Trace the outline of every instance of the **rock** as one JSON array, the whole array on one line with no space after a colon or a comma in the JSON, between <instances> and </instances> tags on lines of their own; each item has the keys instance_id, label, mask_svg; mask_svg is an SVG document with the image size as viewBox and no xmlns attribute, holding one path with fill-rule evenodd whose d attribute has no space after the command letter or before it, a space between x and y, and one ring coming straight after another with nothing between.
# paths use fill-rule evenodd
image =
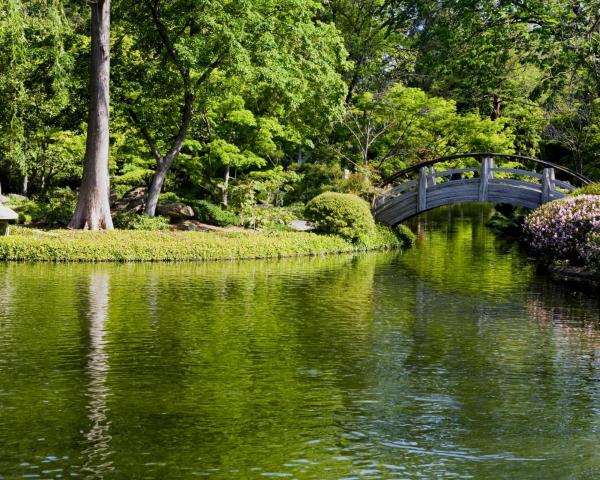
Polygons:
<instances>
[{"instance_id":1,"label":"rock","mask_svg":"<svg viewBox=\"0 0 600 480\"><path fill-rule=\"evenodd\" d=\"M172 223L176 223L193 218L195 214L191 207L180 202L173 202L175 203L161 204L157 205L156 214L159 215L169 217Z\"/></svg>"},{"instance_id":2,"label":"rock","mask_svg":"<svg viewBox=\"0 0 600 480\"><path fill-rule=\"evenodd\" d=\"M293 220L288 226L294 230L299 231L309 231L314 230L314 227L310 222L302 220Z\"/></svg>"},{"instance_id":3,"label":"rock","mask_svg":"<svg viewBox=\"0 0 600 480\"><path fill-rule=\"evenodd\" d=\"M127 192L121 200L112 199L111 204L112 209L118 211L124 210L136 213L144 212L147 193L147 187L137 187Z\"/></svg>"},{"instance_id":4,"label":"rock","mask_svg":"<svg viewBox=\"0 0 600 480\"><path fill-rule=\"evenodd\" d=\"M184 220L173 227L177 230L184 231L223 231L224 229L206 224L196 220Z\"/></svg>"}]
</instances>

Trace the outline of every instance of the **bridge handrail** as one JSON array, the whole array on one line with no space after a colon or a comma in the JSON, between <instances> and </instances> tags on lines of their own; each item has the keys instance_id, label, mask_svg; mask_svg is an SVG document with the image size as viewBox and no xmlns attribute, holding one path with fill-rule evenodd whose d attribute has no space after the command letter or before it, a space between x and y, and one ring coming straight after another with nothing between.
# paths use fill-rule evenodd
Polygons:
<instances>
[{"instance_id":1,"label":"bridge handrail","mask_svg":"<svg viewBox=\"0 0 600 480\"><path fill-rule=\"evenodd\" d=\"M498 158L508 158L533 162L537 164L563 172L578 180L584 185L592 183L589 178L570 169L553 163L522 155L514 154L503 154L487 152L471 153L455 154L434 159L417 164L399 171L381 181L379 186L384 187L390 184L404 176L410 173L417 172L422 168L432 166L439 163L462 158L483 158L487 157Z\"/></svg>"}]
</instances>

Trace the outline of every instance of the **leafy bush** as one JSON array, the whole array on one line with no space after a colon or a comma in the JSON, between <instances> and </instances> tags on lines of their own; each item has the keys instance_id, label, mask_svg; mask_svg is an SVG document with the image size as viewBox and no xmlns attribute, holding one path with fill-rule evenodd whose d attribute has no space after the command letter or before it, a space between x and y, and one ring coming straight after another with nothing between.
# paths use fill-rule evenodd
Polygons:
<instances>
[{"instance_id":1,"label":"leafy bush","mask_svg":"<svg viewBox=\"0 0 600 480\"><path fill-rule=\"evenodd\" d=\"M77 198L77 193L68 188L57 188L50 191L46 194L46 202L42 203L41 219L45 225L52 227L57 227L66 226L72 218L76 206Z\"/></svg>"},{"instance_id":2,"label":"leafy bush","mask_svg":"<svg viewBox=\"0 0 600 480\"><path fill-rule=\"evenodd\" d=\"M294 256L357 252L368 250L399 247L398 241L391 230L383 227L377 229L367 245L354 243L337 236L319 235L308 232L270 232L264 233L248 232L153 232L117 230L111 231L92 231L58 230L44 232L16 226L10 236L0 238L0 261L65 261L78 262L179 261L257 258L277 258Z\"/></svg>"},{"instance_id":3,"label":"leafy bush","mask_svg":"<svg viewBox=\"0 0 600 480\"><path fill-rule=\"evenodd\" d=\"M600 196L590 195L581 195L573 197L567 197L544 205L532 212L525 220L525 229L530 245L535 252L541 256L553 260L564 260L579 264L584 264L588 262L591 254L590 249L593 244L592 240L600 233Z\"/></svg>"},{"instance_id":4,"label":"leafy bush","mask_svg":"<svg viewBox=\"0 0 600 480\"><path fill-rule=\"evenodd\" d=\"M188 202L193 209L197 219L202 222L214 225L220 226L239 225L240 221L237 215L207 201L200 200L196 201Z\"/></svg>"},{"instance_id":5,"label":"leafy bush","mask_svg":"<svg viewBox=\"0 0 600 480\"><path fill-rule=\"evenodd\" d=\"M63 227L67 225L72 217L75 209L78 194L69 188L57 188L49 191L41 198L31 199L13 195L9 197L7 204L19 214L19 223L29 223L42 224L49 227Z\"/></svg>"},{"instance_id":6,"label":"leafy bush","mask_svg":"<svg viewBox=\"0 0 600 480\"><path fill-rule=\"evenodd\" d=\"M398 238L401 242L403 247L409 247L413 246L416 240L416 236L409 227L403 224L400 224L395 227L395 232Z\"/></svg>"},{"instance_id":7,"label":"leafy bush","mask_svg":"<svg viewBox=\"0 0 600 480\"><path fill-rule=\"evenodd\" d=\"M570 192L571 197L572 196L585 195L600 195L600 183L592 183L579 188Z\"/></svg>"},{"instance_id":8,"label":"leafy bush","mask_svg":"<svg viewBox=\"0 0 600 480\"><path fill-rule=\"evenodd\" d=\"M244 215L244 226L252 228L256 228L284 230L291 230L288 226L292 221L300 218L301 208L292 206L293 207L256 207L252 208L249 214Z\"/></svg>"},{"instance_id":9,"label":"leafy bush","mask_svg":"<svg viewBox=\"0 0 600 480\"><path fill-rule=\"evenodd\" d=\"M114 215L113 221L115 228L119 229L130 230L161 231L169 230L169 219L161 216L152 217L152 218L144 214L138 214L134 212L120 211Z\"/></svg>"},{"instance_id":10,"label":"leafy bush","mask_svg":"<svg viewBox=\"0 0 600 480\"><path fill-rule=\"evenodd\" d=\"M314 225L317 232L339 235L353 241L363 240L373 235L375 228L375 223L368 203L356 195L330 192L326 192L312 199L306 206L305 215Z\"/></svg>"}]
</instances>

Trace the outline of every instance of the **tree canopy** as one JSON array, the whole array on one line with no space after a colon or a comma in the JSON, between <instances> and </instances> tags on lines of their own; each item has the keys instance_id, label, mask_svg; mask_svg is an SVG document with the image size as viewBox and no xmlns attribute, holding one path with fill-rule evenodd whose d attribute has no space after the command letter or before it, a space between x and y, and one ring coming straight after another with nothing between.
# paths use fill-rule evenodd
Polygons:
<instances>
[{"instance_id":1,"label":"tree canopy","mask_svg":"<svg viewBox=\"0 0 600 480\"><path fill-rule=\"evenodd\" d=\"M600 17L595 2L461 0L454 2L378 0L290 0L214 1L114 0L112 5L111 72L110 174L113 198L139 186L146 188L144 210L153 216L162 193L221 204L234 209L243 204L304 201L324 190L343 190L344 168L369 184L399 168L445 154L477 150L519 153L538 157L573 168L592 176L600 172ZM0 184L3 190L48 199L57 188L78 190L81 181L88 118L86 101L90 77L90 8L71 0L7 0L0 5Z\"/></svg>"}]
</instances>

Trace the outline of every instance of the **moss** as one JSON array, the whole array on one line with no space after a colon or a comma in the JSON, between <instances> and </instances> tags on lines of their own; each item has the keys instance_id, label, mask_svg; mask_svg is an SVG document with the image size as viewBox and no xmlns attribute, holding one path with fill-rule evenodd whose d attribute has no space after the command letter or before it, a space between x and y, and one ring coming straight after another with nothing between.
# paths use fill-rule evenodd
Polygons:
<instances>
[{"instance_id":1,"label":"moss","mask_svg":"<svg viewBox=\"0 0 600 480\"><path fill-rule=\"evenodd\" d=\"M191 261L282 257L353 252L400 247L400 242L390 229L378 227L367 243L354 243L339 236L314 234L309 232L270 232L266 233L232 232L176 232L120 230L95 232L62 230L42 231L16 227L10 236L0 238L0 260L9 261L99 262L116 261L120 262L141 261Z\"/></svg>"}]
</instances>

